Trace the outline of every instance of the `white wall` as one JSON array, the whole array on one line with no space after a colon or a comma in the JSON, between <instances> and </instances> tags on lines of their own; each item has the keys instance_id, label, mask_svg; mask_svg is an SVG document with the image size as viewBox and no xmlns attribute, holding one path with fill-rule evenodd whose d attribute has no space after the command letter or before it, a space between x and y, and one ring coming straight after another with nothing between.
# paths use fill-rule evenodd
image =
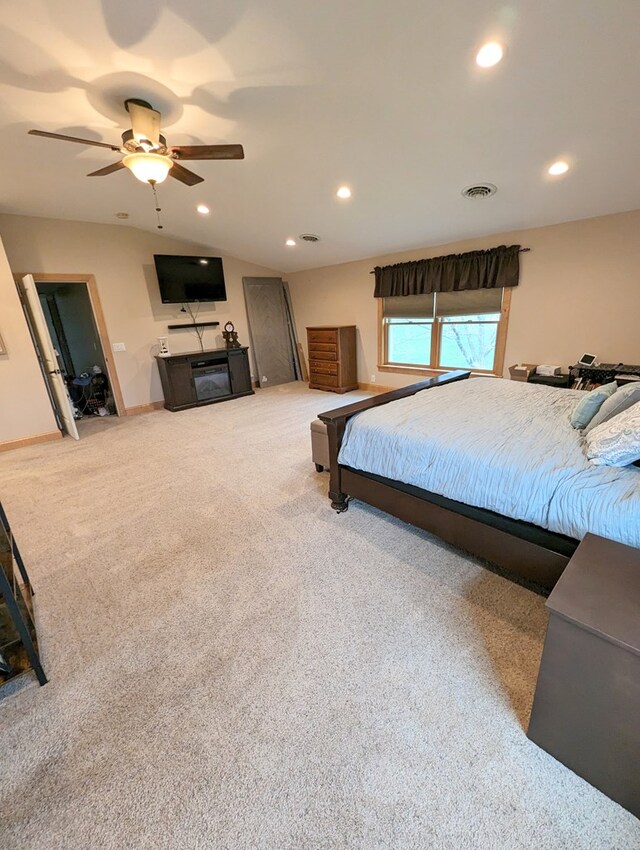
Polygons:
<instances>
[{"instance_id":1,"label":"white wall","mask_svg":"<svg viewBox=\"0 0 640 850\"><path fill-rule=\"evenodd\" d=\"M196 254L200 253L219 254L215 248L178 241L123 225L108 225L21 216L0 215L0 231L12 271L16 273L91 274L95 276L111 342L125 342L126 351L113 353L126 407L132 407L162 400L162 392L154 356L158 336L167 335L173 353L198 349L197 338L188 331L167 331L167 324L186 320L178 305L163 305L160 300L153 260L153 253ZM204 306L200 314L203 319L220 321L220 329L205 329L204 346L210 348L222 345L221 332L226 321L233 321L243 344L249 344L249 339L242 284L242 276L280 276L279 272L254 265L232 257L223 257L228 301ZM5 319L0 316L0 332L22 333L23 316L15 311ZM13 302L17 298L12 280L0 280L3 296ZM17 428L21 436L36 433L28 417L23 415ZM26 387L20 395L22 410L29 399ZM0 442L9 438L0 429Z\"/></svg>"},{"instance_id":2,"label":"white wall","mask_svg":"<svg viewBox=\"0 0 640 850\"><path fill-rule=\"evenodd\" d=\"M0 443L16 440L26 436L34 436L56 431L57 427L17 291L4 249L0 240L0 332L7 351L6 355L0 355Z\"/></svg>"},{"instance_id":3,"label":"white wall","mask_svg":"<svg viewBox=\"0 0 640 850\"><path fill-rule=\"evenodd\" d=\"M532 250L521 255L521 284L513 290L504 369L517 362L550 363L568 367L585 351L597 353L601 361L640 364L640 214L639 210L529 230L511 232L312 270L288 275L299 338L306 341L306 326L322 324L355 324L358 328L358 374L360 382L370 382L372 374L378 383L389 386L405 385L416 380L414 376L379 371L377 361L378 318L376 301L373 297L374 279L369 273L374 266L487 248L503 244L519 244Z\"/></svg>"}]
</instances>

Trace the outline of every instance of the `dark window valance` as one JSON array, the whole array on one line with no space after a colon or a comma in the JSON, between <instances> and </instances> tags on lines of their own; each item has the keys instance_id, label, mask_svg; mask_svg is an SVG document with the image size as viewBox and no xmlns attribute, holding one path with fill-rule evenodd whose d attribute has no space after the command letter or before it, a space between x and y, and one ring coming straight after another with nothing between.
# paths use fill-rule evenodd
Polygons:
<instances>
[{"instance_id":1,"label":"dark window valance","mask_svg":"<svg viewBox=\"0 0 640 850\"><path fill-rule=\"evenodd\" d=\"M450 292L481 289L490 289L517 286L519 281L519 245L505 246L495 248L414 261L375 268L375 297L386 297L427 294L435 292Z\"/></svg>"}]
</instances>

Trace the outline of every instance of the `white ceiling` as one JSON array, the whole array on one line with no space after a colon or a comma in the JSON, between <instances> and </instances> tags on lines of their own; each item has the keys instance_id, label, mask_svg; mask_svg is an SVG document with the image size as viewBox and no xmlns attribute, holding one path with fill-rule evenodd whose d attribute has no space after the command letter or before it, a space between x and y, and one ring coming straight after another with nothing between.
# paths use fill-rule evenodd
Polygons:
<instances>
[{"instance_id":1,"label":"white ceiling","mask_svg":"<svg viewBox=\"0 0 640 850\"><path fill-rule=\"evenodd\" d=\"M122 99L141 96L161 110L168 143L243 143L245 161L192 163L207 182L191 188L170 179L159 188L165 234L204 243L221 251L287 272L510 229L553 223L640 207L640 112L637 98L640 81L640 2L634 0L408 0L145 0L24 0L3 4L0 30L1 212L116 223L115 212L130 212L129 224L152 230L156 223L151 191L125 170L101 179L83 176L117 158L111 151L26 136L31 127L119 143L119 134L129 126ZM479 44L494 37L507 44L506 58L495 69L479 70L473 60ZM498 185L498 194L484 201L469 201L459 194L464 185L484 181ZM561 179L549 179L545 167L560 156L572 161L573 169ZM320 234L321 243L285 248L285 238L307 232ZM335 189L344 182L354 189L351 201L336 200ZM208 219L195 214L197 202L211 206Z\"/></svg>"}]
</instances>

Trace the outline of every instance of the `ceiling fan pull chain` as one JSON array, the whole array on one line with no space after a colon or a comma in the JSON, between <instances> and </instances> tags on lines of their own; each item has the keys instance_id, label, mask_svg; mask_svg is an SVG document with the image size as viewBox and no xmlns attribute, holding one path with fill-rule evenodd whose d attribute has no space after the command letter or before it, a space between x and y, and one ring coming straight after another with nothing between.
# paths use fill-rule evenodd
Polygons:
<instances>
[{"instance_id":1,"label":"ceiling fan pull chain","mask_svg":"<svg viewBox=\"0 0 640 850\"><path fill-rule=\"evenodd\" d=\"M158 195L157 197L156 181L152 180L148 180L151 186L153 191L155 204L155 209L157 216L158 223L157 225L157 229L163 229L163 225L161 223L160 215L161 209L159 206Z\"/></svg>"}]
</instances>

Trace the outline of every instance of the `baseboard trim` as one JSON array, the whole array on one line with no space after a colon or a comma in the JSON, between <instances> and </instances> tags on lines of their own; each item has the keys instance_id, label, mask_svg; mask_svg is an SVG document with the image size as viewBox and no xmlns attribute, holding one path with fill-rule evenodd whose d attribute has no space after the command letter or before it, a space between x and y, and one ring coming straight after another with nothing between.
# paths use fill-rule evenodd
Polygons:
<instances>
[{"instance_id":1,"label":"baseboard trim","mask_svg":"<svg viewBox=\"0 0 640 850\"><path fill-rule=\"evenodd\" d=\"M147 413L164 408L164 401L158 401L129 407L126 407L126 415L129 416Z\"/></svg>"},{"instance_id":2,"label":"baseboard trim","mask_svg":"<svg viewBox=\"0 0 640 850\"><path fill-rule=\"evenodd\" d=\"M377 393L382 393L390 391L398 387L393 387L380 385L376 383L362 383L358 382L358 388L359 390Z\"/></svg>"},{"instance_id":3,"label":"baseboard trim","mask_svg":"<svg viewBox=\"0 0 640 850\"><path fill-rule=\"evenodd\" d=\"M10 451L16 449L36 444L54 441L62 438L62 433L56 429L56 431L39 434L7 441L0 442L0 452Z\"/></svg>"}]
</instances>

